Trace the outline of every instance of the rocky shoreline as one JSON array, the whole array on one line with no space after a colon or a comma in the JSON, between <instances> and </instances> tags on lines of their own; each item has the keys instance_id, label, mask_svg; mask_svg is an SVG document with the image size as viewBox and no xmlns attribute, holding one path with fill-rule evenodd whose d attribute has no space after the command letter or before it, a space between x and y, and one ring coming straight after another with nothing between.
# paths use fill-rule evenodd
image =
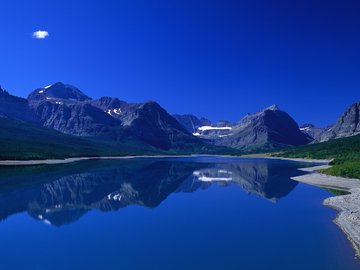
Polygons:
<instances>
[{"instance_id":1,"label":"rocky shoreline","mask_svg":"<svg viewBox=\"0 0 360 270\"><path fill-rule=\"evenodd\" d=\"M240 156L226 155L214 155L196 154L191 155L148 155L116 156L111 156L89 157L79 157L59 159L30 160L0 160L0 166L22 166L45 165L50 165L70 163L79 161L88 160L109 160L124 159L147 158L166 158L199 157L213 157L236 158L260 158L282 160L312 163L319 163L328 164L331 160L308 159L296 158L285 158L268 156L263 154L257 155L244 155Z\"/></svg>"},{"instance_id":2,"label":"rocky shoreline","mask_svg":"<svg viewBox=\"0 0 360 270\"><path fill-rule=\"evenodd\" d=\"M352 194L340 196L332 197L324 200L324 205L331 207L339 211L339 213L334 221L341 229L346 235L352 244L356 252L357 257L360 257L360 188L352 190Z\"/></svg>"},{"instance_id":3,"label":"rocky shoreline","mask_svg":"<svg viewBox=\"0 0 360 270\"><path fill-rule=\"evenodd\" d=\"M330 167L330 165L324 165L322 166L317 166L309 168L303 168L302 171L306 171L311 173L305 175L294 177L291 179L304 183L321 187L326 188L349 192L351 194L331 197L324 200L323 204L338 211L338 215L334 221L346 235L352 244L358 257L360 257L360 179L355 179L340 177L338 177L322 174L316 171Z\"/></svg>"},{"instance_id":4,"label":"rocky shoreline","mask_svg":"<svg viewBox=\"0 0 360 270\"><path fill-rule=\"evenodd\" d=\"M191 157L202 156L200 155L149 155L137 156L133 155L135 156L114 156L92 157L80 157L60 159L56 159L34 160L0 160L0 166L23 166L46 165L51 165L71 163L79 161L90 160L117 160L124 159L147 158L163 158L186 157Z\"/></svg>"}]
</instances>

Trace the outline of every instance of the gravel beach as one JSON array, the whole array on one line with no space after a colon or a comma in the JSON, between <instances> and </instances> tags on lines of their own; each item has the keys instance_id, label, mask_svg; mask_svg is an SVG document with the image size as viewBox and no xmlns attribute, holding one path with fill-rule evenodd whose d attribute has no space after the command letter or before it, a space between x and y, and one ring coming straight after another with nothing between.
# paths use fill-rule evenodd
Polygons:
<instances>
[{"instance_id":1,"label":"gravel beach","mask_svg":"<svg viewBox=\"0 0 360 270\"><path fill-rule=\"evenodd\" d=\"M334 222L340 227L352 244L358 257L360 257L360 179L354 179L341 177L337 177L319 173L317 171L321 169L325 169L332 166L328 165L321 166L300 169L309 172L308 174L291 178L294 180L308 184L331 189L346 191L350 193L349 195L344 195L331 197L324 200L324 205L335 209L339 212Z\"/></svg>"}]
</instances>

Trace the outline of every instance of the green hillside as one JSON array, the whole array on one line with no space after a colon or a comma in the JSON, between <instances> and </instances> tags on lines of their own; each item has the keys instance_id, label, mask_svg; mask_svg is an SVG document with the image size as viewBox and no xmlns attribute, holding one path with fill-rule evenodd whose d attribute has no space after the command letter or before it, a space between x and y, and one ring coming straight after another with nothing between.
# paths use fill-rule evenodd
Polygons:
<instances>
[{"instance_id":1,"label":"green hillside","mask_svg":"<svg viewBox=\"0 0 360 270\"><path fill-rule=\"evenodd\" d=\"M0 117L0 160L11 160L15 159L19 160L36 159L61 158L85 156L99 156L149 154L159 153L159 151L135 141L130 140L125 143L121 143L91 138L66 135L50 129L45 128L26 122Z\"/></svg>"},{"instance_id":2,"label":"green hillside","mask_svg":"<svg viewBox=\"0 0 360 270\"><path fill-rule=\"evenodd\" d=\"M334 159L331 164L334 165L333 167L324 171L324 172L332 175L348 177L360 178L360 135L351 137L331 140L326 142L295 147L290 148L283 150L275 155L279 156L293 158L302 158L325 159Z\"/></svg>"}]
</instances>

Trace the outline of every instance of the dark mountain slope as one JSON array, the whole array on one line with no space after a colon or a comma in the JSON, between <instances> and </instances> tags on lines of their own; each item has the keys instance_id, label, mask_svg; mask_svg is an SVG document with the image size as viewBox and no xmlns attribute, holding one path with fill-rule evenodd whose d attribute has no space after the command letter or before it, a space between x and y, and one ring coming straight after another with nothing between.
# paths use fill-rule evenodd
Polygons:
<instances>
[{"instance_id":1,"label":"dark mountain slope","mask_svg":"<svg viewBox=\"0 0 360 270\"><path fill-rule=\"evenodd\" d=\"M147 102L138 106L132 111L129 113L125 113L122 118L123 125L126 131L149 144L167 150L175 147L177 149L184 146L197 143L200 145L204 144L203 142L189 133L170 115L156 102Z\"/></svg>"},{"instance_id":2,"label":"dark mountain slope","mask_svg":"<svg viewBox=\"0 0 360 270\"><path fill-rule=\"evenodd\" d=\"M320 141L325 141L330 139L346 137L352 136L360 134L360 102L356 102L358 103L353 104L340 116L335 124L331 127L326 130L320 137Z\"/></svg>"},{"instance_id":3,"label":"dark mountain slope","mask_svg":"<svg viewBox=\"0 0 360 270\"><path fill-rule=\"evenodd\" d=\"M228 146L247 151L278 148L282 148L287 146L302 145L310 142L313 140L309 136L301 132L296 122L285 112L280 110L275 106L271 106L257 113L245 116L238 124L232 127L231 134L220 138L215 142L218 144Z\"/></svg>"},{"instance_id":4,"label":"dark mountain slope","mask_svg":"<svg viewBox=\"0 0 360 270\"><path fill-rule=\"evenodd\" d=\"M142 103L127 103L116 98L103 97L98 100L91 101L92 105L106 112L113 117L120 120L125 134L132 136L160 149L178 151L185 151L189 153L193 151L210 151L214 153L220 150L219 148L210 149L213 147L189 133L179 122L157 103L153 101Z\"/></svg>"},{"instance_id":5,"label":"dark mountain slope","mask_svg":"<svg viewBox=\"0 0 360 270\"><path fill-rule=\"evenodd\" d=\"M62 83L63 82L58 82L54 84L45 87L37 89L31 93L28 98L30 103L35 102L40 102L44 100L49 100L61 102L65 102L84 101L91 100L91 98L86 95L77 88L71 85Z\"/></svg>"},{"instance_id":6,"label":"dark mountain slope","mask_svg":"<svg viewBox=\"0 0 360 270\"><path fill-rule=\"evenodd\" d=\"M324 128L318 127L312 124L305 124L300 127L301 132L302 132L313 138L315 141L319 141L322 135L325 131L325 130L329 128Z\"/></svg>"},{"instance_id":7,"label":"dark mountain slope","mask_svg":"<svg viewBox=\"0 0 360 270\"><path fill-rule=\"evenodd\" d=\"M121 125L120 121L115 119L105 112L87 103L91 99L74 86L64 84L59 82L53 85L33 91L28 97L29 103L33 111L36 115L40 123L46 127L54 129L63 133L81 136L96 136L109 138L116 141L121 135L121 129L116 127Z\"/></svg>"},{"instance_id":8,"label":"dark mountain slope","mask_svg":"<svg viewBox=\"0 0 360 270\"><path fill-rule=\"evenodd\" d=\"M6 91L0 87L0 116L5 117L13 118L15 119L33 122L37 122L35 116L31 111L28 105L28 101L25 99L11 95Z\"/></svg>"},{"instance_id":9,"label":"dark mountain slope","mask_svg":"<svg viewBox=\"0 0 360 270\"><path fill-rule=\"evenodd\" d=\"M204 126L209 126L211 125L211 121L205 118L199 118L193 115L189 114L181 115L176 114L172 116L190 133L195 133L199 127Z\"/></svg>"}]
</instances>

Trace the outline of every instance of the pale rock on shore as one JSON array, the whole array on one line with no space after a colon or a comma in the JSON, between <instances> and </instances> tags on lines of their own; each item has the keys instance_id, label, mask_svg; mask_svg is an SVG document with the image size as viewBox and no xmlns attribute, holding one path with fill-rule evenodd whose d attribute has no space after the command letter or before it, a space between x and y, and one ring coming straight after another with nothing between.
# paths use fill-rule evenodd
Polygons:
<instances>
[{"instance_id":1,"label":"pale rock on shore","mask_svg":"<svg viewBox=\"0 0 360 270\"><path fill-rule=\"evenodd\" d=\"M335 219L335 223L343 230L347 237L351 242L353 246L356 251L357 256L360 256L360 188L350 190L352 194L340 196L332 197L329 198L324 201L324 205L331 207L339 211L337 218Z\"/></svg>"},{"instance_id":2,"label":"pale rock on shore","mask_svg":"<svg viewBox=\"0 0 360 270\"><path fill-rule=\"evenodd\" d=\"M325 199L323 203L327 206L336 209L339 213L334 222L340 227L352 244L358 257L360 257L360 180L348 178L332 176L319 173L316 172L317 170L324 169L331 167L330 165L325 165L321 166L317 166L309 168L303 168L302 171L313 172L308 174L291 178L294 180L305 183L326 188L340 190L349 192L349 195L336 196Z\"/></svg>"}]
</instances>

